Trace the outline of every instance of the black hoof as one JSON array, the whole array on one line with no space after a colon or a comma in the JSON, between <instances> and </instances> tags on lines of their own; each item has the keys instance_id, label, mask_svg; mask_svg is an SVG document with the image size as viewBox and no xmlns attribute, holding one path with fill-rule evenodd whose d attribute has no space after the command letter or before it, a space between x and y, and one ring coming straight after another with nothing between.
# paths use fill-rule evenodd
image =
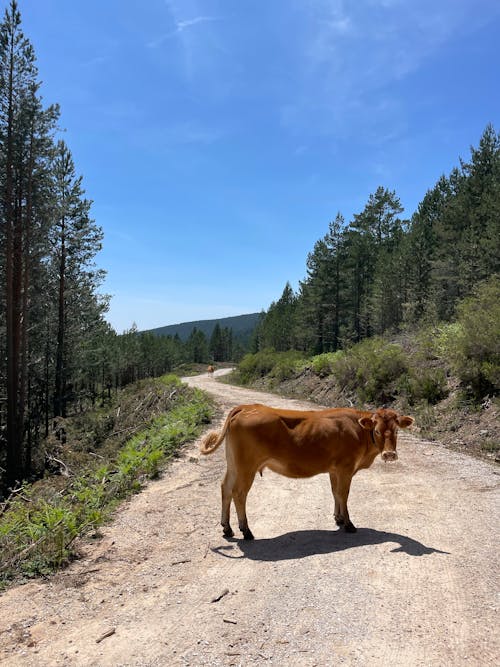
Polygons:
<instances>
[{"instance_id":1,"label":"black hoof","mask_svg":"<svg viewBox=\"0 0 500 667\"><path fill-rule=\"evenodd\" d=\"M251 529L246 529L242 531L245 540L252 540L255 538L250 530Z\"/></svg>"},{"instance_id":2,"label":"black hoof","mask_svg":"<svg viewBox=\"0 0 500 667\"><path fill-rule=\"evenodd\" d=\"M343 526L345 523L344 518L340 516L339 517L335 517L335 521L337 526Z\"/></svg>"},{"instance_id":3,"label":"black hoof","mask_svg":"<svg viewBox=\"0 0 500 667\"><path fill-rule=\"evenodd\" d=\"M357 532L357 528L350 522L344 525L344 530L349 533L353 533Z\"/></svg>"},{"instance_id":4,"label":"black hoof","mask_svg":"<svg viewBox=\"0 0 500 667\"><path fill-rule=\"evenodd\" d=\"M228 538L232 538L234 535L234 533L230 526L226 528L223 529L223 533L224 537Z\"/></svg>"}]
</instances>

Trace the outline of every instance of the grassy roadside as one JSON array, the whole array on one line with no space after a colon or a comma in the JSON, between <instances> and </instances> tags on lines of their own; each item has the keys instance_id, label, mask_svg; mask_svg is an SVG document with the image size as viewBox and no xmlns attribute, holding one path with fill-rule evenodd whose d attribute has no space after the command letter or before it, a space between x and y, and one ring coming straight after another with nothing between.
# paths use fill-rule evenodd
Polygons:
<instances>
[{"instance_id":1,"label":"grassy roadside","mask_svg":"<svg viewBox=\"0 0 500 667\"><path fill-rule=\"evenodd\" d=\"M75 554L74 546L76 538L92 533L107 519L121 500L138 491L147 479L155 478L182 445L196 438L213 414L213 405L207 396L182 384L174 375L143 382L117 403L86 417L82 433L81 415L65 422L69 441L49 457L63 465L60 475L48 477L33 484L26 484L0 506L0 590L13 580L47 574L68 562ZM118 416L124 414L128 417L120 422Z\"/></svg>"}]
</instances>

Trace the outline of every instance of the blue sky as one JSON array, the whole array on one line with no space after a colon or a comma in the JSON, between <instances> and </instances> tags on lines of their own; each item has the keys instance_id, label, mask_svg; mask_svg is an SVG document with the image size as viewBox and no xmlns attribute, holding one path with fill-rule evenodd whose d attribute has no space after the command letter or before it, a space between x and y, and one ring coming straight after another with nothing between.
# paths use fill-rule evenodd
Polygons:
<instances>
[{"instance_id":1,"label":"blue sky","mask_svg":"<svg viewBox=\"0 0 500 667\"><path fill-rule=\"evenodd\" d=\"M428 188L469 154L489 121L499 130L500 1L488 0L106 0L19 0L24 30L35 47L45 103L61 104L61 125L89 198L94 201L92 215L104 231L104 247L96 261L108 272L103 291L113 295L108 319L119 333L136 322L140 330L185 321L223 317L267 309L289 280L295 288L305 275L306 256L339 210L347 219L360 210L379 185L396 190L409 218Z\"/></svg>"}]
</instances>

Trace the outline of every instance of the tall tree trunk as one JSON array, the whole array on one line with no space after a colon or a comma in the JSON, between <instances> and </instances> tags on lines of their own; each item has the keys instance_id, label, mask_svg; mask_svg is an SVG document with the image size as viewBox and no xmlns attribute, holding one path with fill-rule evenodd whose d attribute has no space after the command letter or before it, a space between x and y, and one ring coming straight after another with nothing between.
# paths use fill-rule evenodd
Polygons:
<instances>
[{"instance_id":1,"label":"tall tree trunk","mask_svg":"<svg viewBox=\"0 0 500 667\"><path fill-rule=\"evenodd\" d=\"M46 438L49 433L49 415L50 393L50 370L49 366L50 352L50 328L49 319L47 315L46 349L45 347L45 376L44 380L45 384L44 389L44 432Z\"/></svg>"},{"instance_id":2,"label":"tall tree trunk","mask_svg":"<svg viewBox=\"0 0 500 667\"><path fill-rule=\"evenodd\" d=\"M25 463L25 473L29 474L31 470L31 449L32 441L31 434L32 424L31 393L28 389L29 377L28 363L29 349L29 299L31 259L30 254L31 250L32 214L32 197L34 158L33 152L34 144L34 120L32 119L30 130L28 165L26 180L26 202L23 244L23 280L22 301L21 334L22 339L21 348L21 377L20 381L21 395L23 399L21 413L23 430L27 437ZM27 399L27 405L24 404Z\"/></svg>"},{"instance_id":3,"label":"tall tree trunk","mask_svg":"<svg viewBox=\"0 0 500 667\"><path fill-rule=\"evenodd\" d=\"M56 358L55 381L54 416L65 416L65 403L64 399L65 383L64 355L65 333L65 285L66 263L65 230L65 220L63 216L61 223L61 253L59 267L59 283L58 306L58 324L57 343Z\"/></svg>"},{"instance_id":4,"label":"tall tree trunk","mask_svg":"<svg viewBox=\"0 0 500 667\"><path fill-rule=\"evenodd\" d=\"M12 485L23 476L21 441L18 414L19 382L19 272L17 263L19 259L18 234L14 204L14 153L13 138L14 112L13 108L14 102L13 80L14 74L14 36L11 35L10 57L8 83L8 97L6 163L5 210L6 238L6 318L7 376L7 435L6 480L8 487Z\"/></svg>"}]
</instances>

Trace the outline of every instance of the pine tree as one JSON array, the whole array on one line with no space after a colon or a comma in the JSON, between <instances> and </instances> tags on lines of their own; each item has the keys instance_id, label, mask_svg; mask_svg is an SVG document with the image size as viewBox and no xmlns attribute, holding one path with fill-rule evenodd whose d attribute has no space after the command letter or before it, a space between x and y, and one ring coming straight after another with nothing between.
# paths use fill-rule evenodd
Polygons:
<instances>
[{"instance_id":1,"label":"pine tree","mask_svg":"<svg viewBox=\"0 0 500 667\"><path fill-rule=\"evenodd\" d=\"M346 275L348 295L346 308L347 314L344 336L346 340L356 342L367 336L371 335L372 331L370 319L369 299L375 265L373 244L370 236L355 229L349 228L345 236L346 260Z\"/></svg>"},{"instance_id":2,"label":"pine tree","mask_svg":"<svg viewBox=\"0 0 500 667\"><path fill-rule=\"evenodd\" d=\"M198 363L206 363L209 359L208 343L205 334L200 330L195 327L191 333L186 344L189 362Z\"/></svg>"},{"instance_id":3,"label":"pine tree","mask_svg":"<svg viewBox=\"0 0 500 667\"><path fill-rule=\"evenodd\" d=\"M417 275L412 279L419 304L425 300L424 292L428 297L426 310L435 314L438 319L448 320L454 316L456 303L469 294L476 283L499 270L500 236L500 138L492 127L488 126L482 136L477 149L471 148L471 162L460 161L460 168L454 168L447 178L443 177L423 200L412 223L410 235L413 241L420 241L420 248L424 250L427 258L423 267L425 277L419 288Z\"/></svg>"},{"instance_id":4,"label":"pine tree","mask_svg":"<svg viewBox=\"0 0 500 667\"><path fill-rule=\"evenodd\" d=\"M43 112L38 94L37 72L33 48L22 32L20 15L15 0L11 0L0 27L0 142L1 146L0 171L2 238L2 260L3 308L5 315L5 354L7 361L4 373L7 397L6 408L6 480L9 485L22 478L30 466L31 453L29 447L25 448L25 435L30 439L30 379L28 375L28 365L31 354L30 345L30 301L34 294L33 283L34 264L44 235L39 232L43 225L39 217L42 207L39 200L44 174L43 162L50 142L49 135L57 116L56 107Z\"/></svg>"},{"instance_id":5,"label":"pine tree","mask_svg":"<svg viewBox=\"0 0 500 667\"><path fill-rule=\"evenodd\" d=\"M210 339L209 348L213 361L218 362L223 361L224 357L224 344L221 327L219 323L217 322L214 328Z\"/></svg>"},{"instance_id":6,"label":"pine tree","mask_svg":"<svg viewBox=\"0 0 500 667\"><path fill-rule=\"evenodd\" d=\"M327 234L315 244L314 249L307 257L307 278L298 285L300 290L295 306L295 346L300 349L316 353L338 350L341 344L341 337L344 333L347 292L348 288L345 275L346 266L346 230L343 216L339 213L330 224Z\"/></svg>"},{"instance_id":7,"label":"pine tree","mask_svg":"<svg viewBox=\"0 0 500 667\"><path fill-rule=\"evenodd\" d=\"M353 328L356 341L381 331L399 322L401 318L403 297L400 284L394 285L394 280L398 273L398 247L402 237L403 223L399 217L403 210L399 199L394 192L379 186L374 194L371 194L363 212L354 215L350 227L351 234L348 238L351 258L351 276L353 288Z\"/></svg>"},{"instance_id":8,"label":"pine tree","mask_svg":"<svg viewBox=\"0 0 500 667\"><path fill-rule=\"evenodd\" d=\"M100 305L93 296L102 276L101 272L96 273L93 269L93 257L101 249L102 232L89 217L91 202L85 199L82 187L82 177L77 177L71 153L63 141L59 141L56 148L53 166L53 187L54 201L53 222L50 232L52 262L57 293L57 335L54 398L54 416L65 416L67 384L71 376L70 359L75 358L78 342L82 336L82 321L89 317L99 320Z\"/></svg>"},{"instance_id":9,"label":"pine tree","mask_svg":"<svg viewBox=\"0 0 500 667\"><path fill-rule=\"evenodd\" d=\"M221 361L228 361L232 360L233 356L233 329L225 326L221 333L222 341L222 357Z\"/></svg>"},{"instance_id":10,"label":"pine tree","mask_svg":"<svg viewBox=\"0 0 500 667\"><path fill-rule=\"evenodd\" d=\"M345 234L345 220L339 211L334 221L330 223L329 231L325 238L330 255L329 265L328 269L330 274L329 288L327 292L327 306L330 310L328 342L328 350L336 351L341 345L341 333L345 324L344 312L346 303L346 284L345 277L346 257Z\"/></svg>"},{"instance_id":11,"label":"pine tree","mask_svg":"<svg viewBox=\"0 0 500 667\"><path fill-rule=\"evenodd\" d=\"M500 270L500 133L496 133L492 125L488 125L482 135L477 149L471 148L471 158L469 163L461 161L461 169L464 178L461 193L461 202L463 207L464 229L462 244L462 254L460 266L461 291L468 294L472 286Z\"/></svg>"},{"instance_id":12,"label":"pine tree","mask_svg":"<svg viewBox=\"0 0 500 667\"><path fill-rule=\"evenodd\" d=\"M289 282L287 282L280 298L277 302L272 303L265 316L261 326L261 343L263 348L272 348L278 351L285 351L294 348L295 309L296 303L296 296Z\"/></svg>"},{"instance_id":13,"label":"pine tree","mask_svg":"<svg viewBox=\"0 0 500 667\"><path fill-rule=\"evenodd\" d=\"M434 267L438 251L437 226L444 213L450 193L449 181L443 175L434 187L427 192L412 218L404 253L403 264L406 268L408 279L408 292L407 297L405 319L412 323L418 323L424 317L431 315L434 311L435 300L433 296L435 289Z\"/></svg>"},{"instance_id":14,"label":"pine tree","mask_svg":"<svg viewBox=\"0 0 500 667\"><path fill-rule=\"evenodd\" d=\"M354 214L351 228L363 234L367 234L373 241L376 247L391 246L394 238L401 229L401 219L397 216L404 211L399 199L394 192L379 186L374 194L370 195L367 203L363 211L359 214Z\"/></svg>"}]
</instances>

